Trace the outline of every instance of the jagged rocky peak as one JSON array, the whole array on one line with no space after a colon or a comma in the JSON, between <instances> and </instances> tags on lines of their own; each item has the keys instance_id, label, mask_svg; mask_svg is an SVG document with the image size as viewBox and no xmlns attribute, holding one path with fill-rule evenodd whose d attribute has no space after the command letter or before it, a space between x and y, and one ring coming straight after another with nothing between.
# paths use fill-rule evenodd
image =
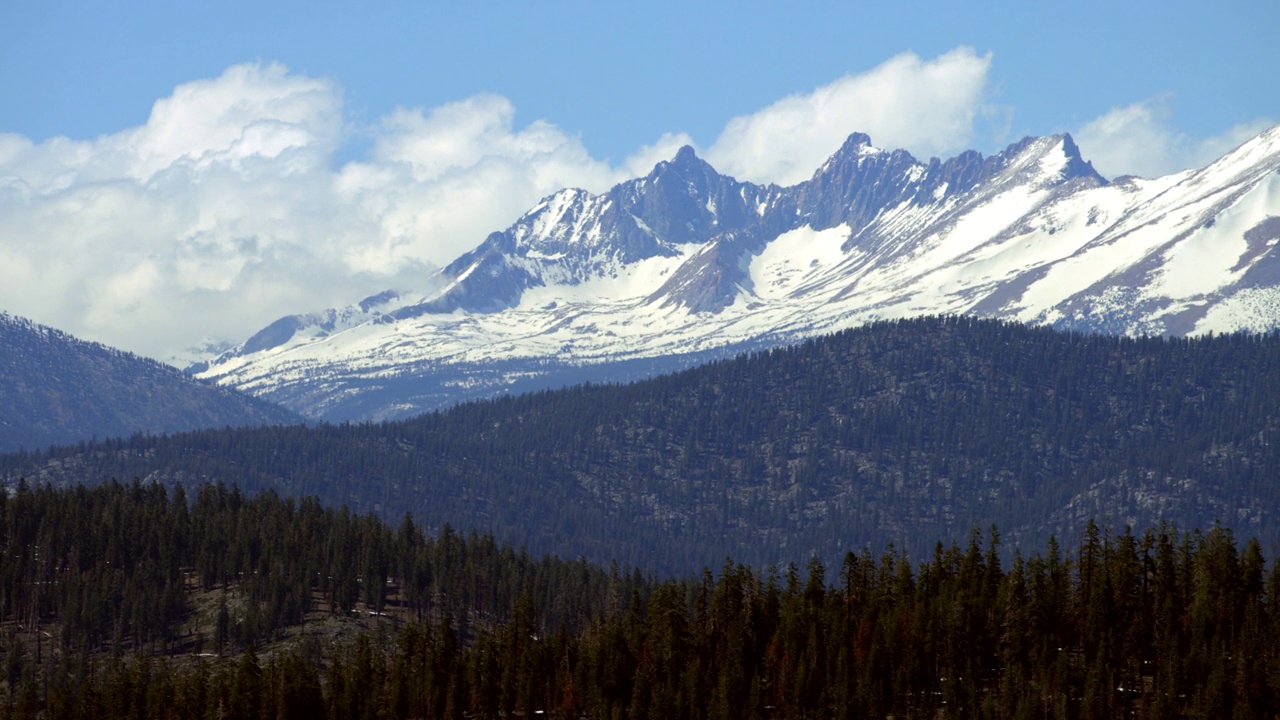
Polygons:
<instances>
[{"instance_id":1,"label":"jagged rocky peak","mask_svg":"<svg viewBox=\"0 0 1280 720\"><path fill-rule=\"evenodd\" d=\"M862 156L884 152L884 151L874 146L869 135L861 132L853 132L827 163L837 162L842 159L863 157Z\"/></svg>"},{"instance_id":2,"label":"jagged rocky peak","mask_svg":"<svg viewBox=\"0 0 1280 720\"><path fill-rule=\"evenodd\" d=\"M710 164L698 156L691 146L685 145L679 149L672 160L659 162L641 184L640 188L650 194L655 191L660 194L671 198L682 197L695 197L699 198L717 194L720 188L727 184L737 184L733 179L722 175Z\"/></svg>"},{"instance_id":3,"label":"jagged rocky peak","mask_svg":"<svg viewBox=\"0 0 1280 720\"><path fill-rule=\"evenodd\" d=\"M288 320L265 330L251 345L309 348L304 352L257 351L248 362L215 362L201 375L287 400L315 417L362 417L384 397L364 388L392 374L423 373L415 401L389 389L375 418L454 401L482 390L577 376L576 368L597 363L627 372L633 359L662 364L787 341L877 318L962 312L1091 330L1160 333L1275 327L1280 298L1280 272L1268 253L1276 234L1280 132L1277 126L1208 166L1149 186L1109 190L1070 135L1027 137L988 157L974 150L922 162L904 150L879 149L865 133L852 133L809 180L786 187L741 182L718 172L687 146L645 174L598 195L571 189L547 197L507 230L495 233L440 272L432 288L335 318L336 329L364 316L389 325L397 318L422 318L403 327L323 335L326 325L298 329ZM413 371L398 359L406 337L420 344ZM1240 256L1208 258L1204 247L1249 248ZM398 348L384 358L380 347Z\"/></svg>"},{"instance_id":4,"label":"jagged rocky peak","mask_svg":"<svg viewBox=\"0 0 1280 720\"><path fill-rule=\"evenodd\" d=\"M1107 184L1107 180L1096 171L1091 162L1084 159L1079 147L1069 133L1065 133L1060 136L1060 148L1066 161L1062 168L1062 180L1068 180L1079 178L1087 178L1095 180L1100 184Z\"/></svg>"},{"instance_id":5,"label":"jagged rocky peak","mask_svg":"<svg viewBox=\"0 0 1280 720\"><path fill-rule=\"evenodd\" d=\"M814 227L824 228L846 223L855 226L866 224L889 204L912 194L923 175L923 166L906 150L885 151L874 147L869 136L863 133L853 133L810 179L798 186L798 203L802 213L812 221Z\"/></svg>"},{"instance_id":6,"label":"jagged rocky peak","mask_svg":"<svg viewBox=\"0 0 1280 720\"><path fill-rule=\"evenodd\" d=\"M635 207L641 193L618 191L632 181L601 195L595 195L583 190L562 191L546 198L513 225L507 232L514 242L513 253L538 263L553 263L566 267L572 266L577 269L569 277L580 280L593 273L590 263L611 260L627 263L661 254L671 254Z\"/></svg>"},{"instance_id":7,"label":"jagged rocky peak","mask_svg":"<svg viewBox=\"0 0 1280 720\"><path fill-rule=\"evenodd\" d=\"M578 188L565 188L549 195L528 211L516 222L517 226L529 223L538 220L542 222L555 222L565 220L572 221L581 210L586 202L593 197L588 191Z\"/></svg>"},{"instance_id":8,"label":"jagged rocky peak","mask_svg":"<svg viewBox=\"0 0 1280 720\"><path fill-rule=\"evenodd\" d=\"M610 193L620 207L637 219L658 238L667 243L680 244L705 241L710 235L741 226L757 217L756 207L759 199L767 191L750 183L742 183L722 174L698 156L691 146L683 146L671 160L659 162L647 176L616 186Z\"/></svg>"},{"instance_id":9,"label":"jagged rocky peak","mask_svg":"<svg viewBox=\"0 0 1280 720\"><path fill-rule=\"evenodd\" d=\"M564 189L547 197L515 222L508 231L515 244L515 248L522 248L532 252L555 253L565 252L568 245L586 235L584 226L599 222L600 200L585 190L577 189ZM593 235L598 238L598 232Z\"/></svg>"},{"instance_id":10,"label":"jagged rocky peak","mask_svg":"<svg viewBox=\"0 0 1280 720\"><path fill-rule=\"evenodd\" d=\"M658 162L650 173L650 177L656 178L673 174L686 177L692 174L704 174L709 173L719 176L711 165L698 156L694 148L689 145L683 145L671 160Z\"/></svg>"},{"instance_id":11,"label":"jagged rocky peak","mask_svg":"<svg viewBox=\"0 0 1280 720\"><path fill-rule=\"evenodd\" d=\"M927 198L956 195L973 187L983 178L986 171L986 160L980 152L973 150L968 150L944 161L936 157L930 159L925 175L926 179L922 188L922 195Z\"/></svg>"},{"instance_id":12,"label":"jagged rocky peak","mask_svg":"<svg viewBox=\"0 0 1280 720\"><path fill-rule=\"evenodd\" d=\"M1108 183L1082 156L1079 148L1070 135L1065 133L1040 137L1029 136L1013 144L987 161L991 171L984 179L1005 173L1021 182L1032 180L1042 185L1055 185L1080 180L1083 185L1104 185Z\"/></svg>"},{"instance_id":13,"label":"jagged rocky peak","mask_svg":"<svg viewBox=\"0 0 1280 720\"><path fill-rule=\"evenodd\" d=\"M848 177L871 163L878 168L888 164L900 164L913 165L918 163L906 150L889 151L874 146L869 135L856 131L850 135L836 152L831 155L824 164L815 171L812 182L818 178L837 176Z\"/></svg>"},{"instance_id":14,"label":"jagged rocky peak","mask_svg":"<svg viewBox=\"0 0 1280 720\"><path fill-rule=\"evenodd\" d=\"M695 149L690 145L687 144L680 147L672 160L672 164L677 165L687 165L700 160L697 155Z\"/></svg>"}]
</instances>

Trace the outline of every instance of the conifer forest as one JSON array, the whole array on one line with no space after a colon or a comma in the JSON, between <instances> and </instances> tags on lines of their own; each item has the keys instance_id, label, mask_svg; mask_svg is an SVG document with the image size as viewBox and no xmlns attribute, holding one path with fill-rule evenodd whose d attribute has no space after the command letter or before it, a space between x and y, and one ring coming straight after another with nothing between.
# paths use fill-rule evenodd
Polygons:
<instances>
[{"instance_id":1,"label":"conifer forest","mask_svg":"<svg viewBox=\"0 0 1280 720\"><path fill-rule=\"evenodd\" d=\"M1191 339L1106 337L967 318L931 318L881 323L629 385L589 385L466 404L402 422L269 426L100 439L0 456L0 718L564 718L573 720L791 718L1275 718L1280 710L1280 484L1280 336L1242 334Z\"/></svg>"},{"instance_id":2,"label":"conifer forest","mask_svg":"<svg viewBox=\"0 0 1280 720\"><path fill-rule=\"evenodd\" d=\"M881 718L1274 717L1280 690L1280 577L1255 540L1240 544L1229 530L1183 531L1167 526L1132 529L1085 525L1078 544L1007 553L997 528L973 529L965 543L938 544L930 557L912 558L892 547L850 553L830 568L815 556L802 566L752 568L732 561L683 578L657 578L629 569L529 555L486 536L444 530L430 537L407 515L398 525L265 492L251 497L219 484L170 491L157 484L112 482L93 487L20 486L0 499L0 575L4 675L0 677L0 715L7 718Z\"/></svg>"}]
</instances>

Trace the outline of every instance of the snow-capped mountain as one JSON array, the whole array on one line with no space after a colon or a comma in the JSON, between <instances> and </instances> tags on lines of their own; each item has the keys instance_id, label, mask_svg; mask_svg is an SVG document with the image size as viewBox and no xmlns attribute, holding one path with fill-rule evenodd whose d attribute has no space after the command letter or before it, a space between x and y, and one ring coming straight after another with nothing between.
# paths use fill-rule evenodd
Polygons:
<instances>
[{"instance_id":1,"label":"snow-capped mountain","mask_svg":"<svg viewBox=\"0 0 1280 720\"><path fill-rule=\"evenodd\" d=\"M1068 135L1026 139L989 158L970 151L948 160L920 162L904 151L881 150L856 133L808 181L790 187L760 186L722 176L687 147L648 174L596 195L568 188L545 199L504 231L494 233L428 281L428 292L381 294L341 310L282 318L230 352L192 369L200 375L271 399L312 417L340 420L402 417L470 398L589 380L626 380L884 318L963 313L1107 332L1178 335L1280 327L1280 261L1273 249L1280 236L1280 125L1202 169L1156 179L1122 178L1109 182L1095 172Z\"/></svg>"}]
</instances>

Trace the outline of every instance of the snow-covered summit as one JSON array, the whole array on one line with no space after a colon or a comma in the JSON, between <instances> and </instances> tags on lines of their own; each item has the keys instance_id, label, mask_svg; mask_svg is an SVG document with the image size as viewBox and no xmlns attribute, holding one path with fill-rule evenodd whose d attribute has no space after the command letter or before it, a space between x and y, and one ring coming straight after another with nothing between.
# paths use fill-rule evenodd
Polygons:
<instances>
[{"instance_id":1,"label":"snow-covered summit","mask_svg":"<svg viewBox=\"0 0 1280 720\"><path fill-rule=\"evenodd\" d=\"M345 309L285 318L201 369L200 375L256 392L313 416L335 419L399 417L476 396L588 380L620 380L664 371L749 348L769 346L878 319L937 313L968 313L1108 332L1172 334L1274 328L1280 323L1280 268L1273 249L1280 235L1280 126L1260 135L1203 169L1155 179L1125 178L1110 183L1096 172L1070 135L1026 138L987 158L976 152L922 162L905 151L876 148L868 136L855 133L807 181L788 187L754 185L719 174L690 148L600 195L568 188L545 198L507 229L493 233L414 292L387 293Z\"/></svg>"}]
</instances>

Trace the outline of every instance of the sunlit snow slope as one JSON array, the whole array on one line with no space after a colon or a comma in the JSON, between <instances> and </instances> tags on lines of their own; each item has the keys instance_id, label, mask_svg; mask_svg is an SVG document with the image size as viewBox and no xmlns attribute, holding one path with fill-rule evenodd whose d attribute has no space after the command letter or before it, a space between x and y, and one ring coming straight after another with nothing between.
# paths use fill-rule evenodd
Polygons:
<instances>
[{"instance_id":1,"label":"sunlit snow slope","mask_svg":"<svg viewBox=\"0 0 1280 720\"><path fill-rule=\"evenodd\" d=\"M234 350L194 369L199 375L258 394L312 417L335 420L397 418L471 398L585 381L626 380L880 319L942 313L966 313L1096 331L1176 335L1276 328L1280 321L1280 263L1273 248L1280 237L1280 130L1277 126L1205 168L1156 179L1123 178L1109 183L1092 169L1069 136L1028 138L987 159L972 151L946 161L920 162L905 152L879 150L857 133L806 182L787 188L755 186L720 175L687 147L649 173L600 195L567 189L543 200L509 228L491 235L413 293L387 292L341 310L283 318Z\"/></svg>"}]
</instances>

